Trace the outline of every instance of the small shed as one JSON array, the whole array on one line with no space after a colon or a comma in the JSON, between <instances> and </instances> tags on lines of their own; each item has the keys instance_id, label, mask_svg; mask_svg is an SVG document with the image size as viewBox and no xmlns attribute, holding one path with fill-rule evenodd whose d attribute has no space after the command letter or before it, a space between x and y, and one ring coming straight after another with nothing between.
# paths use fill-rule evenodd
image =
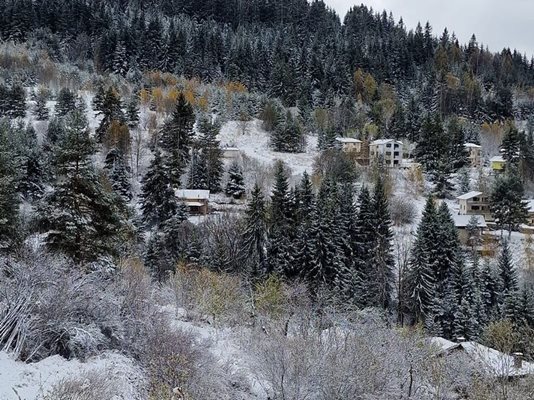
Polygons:
<instances>
[{"instance_id":1,"label":"small shed","mask_svg":"<svg viewBox=\"0 0 534 400\"><path fill-rule=\"evenodd\" d=\"M181 201L188 207L191 214L195 214L206 215L209 210L209 206L210 190L200 190L180 189L175 192L177 198Z\"/></svg>"}]
</instances>

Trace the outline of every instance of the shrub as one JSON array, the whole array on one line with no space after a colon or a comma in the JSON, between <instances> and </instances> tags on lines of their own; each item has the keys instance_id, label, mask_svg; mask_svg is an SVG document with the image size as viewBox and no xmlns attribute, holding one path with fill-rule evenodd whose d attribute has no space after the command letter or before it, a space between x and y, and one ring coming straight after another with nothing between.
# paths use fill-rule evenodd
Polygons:
<instances>
[{"instance_id":1,"label":"shrub","mask_svg":"<svg viewBox=\"0 0 534 400\"><path fill-rule=\"evenodd\" d=\"M398 226L403 225L412 224L417 216L417 210L413 202L405 197L393 197L390 201L390 212L393 223Z\"/></svg>"}]
</instances>

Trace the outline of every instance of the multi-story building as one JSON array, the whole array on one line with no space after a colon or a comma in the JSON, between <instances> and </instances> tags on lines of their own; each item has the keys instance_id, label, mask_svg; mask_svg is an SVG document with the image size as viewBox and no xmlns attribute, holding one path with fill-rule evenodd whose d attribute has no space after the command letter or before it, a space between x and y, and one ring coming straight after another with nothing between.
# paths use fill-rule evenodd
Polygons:
<instances>
[{"instance_id":1,"label":"multi-story building","mask_svg":"<svg viewBox=\"0 0 534 400\"><path fill-rule=\"evenodd\" d=\"M457 198L459 205L459 215L483 215L486 221L494 221L489 205L489 197L483 193L478 191L472 191L458 197Z\"/></svg>"},{"instance_id":2,"label":"multi-story building","mask_svg":"<svg viewBox=\"0 0 534 400\"><path fill-rule=\"evenodd\" d=\"M481 146L473 143L465 143L465 146L468 152L469 158L470 163L472 167L479 167L481 164Z\"/></svg>"},{"instance_id":3,"label":"multi-story building","mask_svg":"<svg viewBox=\"0 0 534 400\"><path fill-rule=\"evenodd\" d=\"M403 157L403 143L399 141L392 139L380 139L374 141L370 143L369 150L370 159L376 161L380 161L384 163L384 165L391 167L400 167L402 163Z\"/></svg>"}]
</instances>

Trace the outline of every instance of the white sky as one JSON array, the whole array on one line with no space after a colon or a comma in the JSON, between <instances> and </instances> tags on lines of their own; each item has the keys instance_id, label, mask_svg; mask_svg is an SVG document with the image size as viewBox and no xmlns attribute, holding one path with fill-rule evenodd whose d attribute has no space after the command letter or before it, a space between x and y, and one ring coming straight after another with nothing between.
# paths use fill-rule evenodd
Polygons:
<instances>
[{"instance_id":1,"label":"white sky","mask_svg":"<svg viewBox=\"0 0 534 400\"><path fill-rule=\"evenodd\" d=\"M419 20L423 25L427 20L431 23L435 35L440 36L446 26L450 33L455 32L458 38L462 43L466 43L474 32L479 42L488 46L493 51L499 51L506 47L515 48L530 57L534 54L534 0L324 0L326 4L334 8L340 16L342 21L349 8L356 4L364 4L371 7L376 11L381 11L385 9L392 12L396 21L402 16L407 27L414 28Z\"/></svg>"}]
</instances>

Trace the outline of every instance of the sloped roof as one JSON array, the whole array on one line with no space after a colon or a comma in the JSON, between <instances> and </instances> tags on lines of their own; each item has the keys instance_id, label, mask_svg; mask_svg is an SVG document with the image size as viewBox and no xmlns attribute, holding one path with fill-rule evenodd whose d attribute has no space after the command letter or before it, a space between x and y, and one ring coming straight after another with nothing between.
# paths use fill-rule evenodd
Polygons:
<instances>
[{"instance_id":1,"label":"sloped roof","mask_svg":"<svg viewBox=\"0 0 534 400\"><path fill-rule=\"evenodd\" d=\"M483 193L478 191L473 191L469 192L457 197L458 200L467 200L471 199L475 197L479 197L479 196L483 195Z\"/></svg>"},{"instance_id":2,"label":"sloped roof","mask_svg":"<svg viewBox=\"0 0 534 400\"><path fill-rule=\"evenodd\" d=\"M481 146L473 143L465 143L464 146L470 148L481 148Z\"/></svg>"},{"instance_id":3,"label":"sloped roof","mask_svg":"<svg viewBox=\"0 0 534 400\"><path fill-rule=\"evenodd\" d=\"M362 143L362 141L354 138L340 137L339 137L335 140L341 143Z\"/></svg>"},{"instance_id":4,"label":"sloped roof","mask_svg":"<svg viewBox=\"0 0 534 400\"><path fill-rule=\"evenodd\" d=\"M381 145L390 143L394 142L398 144L404 144L400 141L399 141L392 139L379 139L371 142L371 145Z\"/></svg>"},{"instance_id":5,"label":"sloped roof","mask_svg":"<svg viewBox=\"0 0 534 400\"><path fill-rule=\"evenodd\" d=\"M486 228L487 226L485 219L483 215L453 215L453 219L456 227L459 228L464 228L468 226L470 222L471 218L475 217L477 221L477 227L482 228Z\"/></svg>"},{"instance_id":6,"label":"sloped roof","mask_svg":"<svg viewBox=\"0 0 534 400\"><path fill-rule=\"evenodd\" d=\"M183 189L179 189L175 191L175 195L179 198L182 199L189 199L208 200L210 196L210 191L208 190L197 190Z\"/></svg>"},{"instance_id":7,"label":"sloped roof","mask_svg":"<svg viewBox=\"0 0 534 400\"><path fill-rule=\"evenodd\" d=\"M506 162L506 160L501 156L495 156L490 159L490 162Z\"/></svg>"},{"instance_id":8,"label":"sloped roof","mask_svg":"<svg viewBox=\"0 0 534 400\"><path fill-rule=\"evenodd\" d=\"M519 377L534 374L534 363L527 362L523 361L521 368L515 367L514 356L503 353L475 342L471 342L455 343L440 337L433 337L428 340L433 346L439 349L439 355L451 354L453 350L463 350L473 361L479 365L481 370L494 376L503 377Z\"/></svg>"}]
</instances>

